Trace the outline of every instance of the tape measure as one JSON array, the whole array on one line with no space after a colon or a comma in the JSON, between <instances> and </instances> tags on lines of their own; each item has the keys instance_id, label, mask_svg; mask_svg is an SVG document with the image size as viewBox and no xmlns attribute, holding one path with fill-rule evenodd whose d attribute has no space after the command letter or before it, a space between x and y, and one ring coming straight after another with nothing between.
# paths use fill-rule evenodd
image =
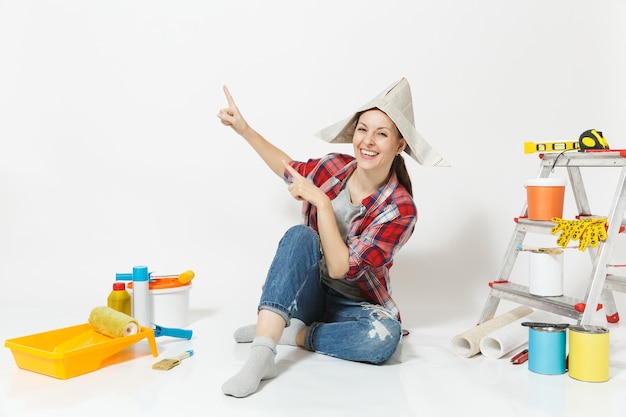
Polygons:
<instances>
[{"instance_id":1,"label":"tape measure","mask_svg":"<svg viewBox=\"0 0 626 417\"><path fill-rule=\"evenodd\" d=\"M565 142L524 142L524 153L528 154L538 152L561 152L571 150L580 150L580 145L579 141L569 141Z\"/></svg>"},{"instance_id":2,"label":"tape measure","mask_svg":"<svg viewBox=\"0 0 626 417\"><path fill-rule=\"evenodd\" d=\"M580 145L581 150L590 149L609 149L608 143L603 136L602 132L595 129L591 129L586 131L581 134L579 139Z\"/></svg>"}]
</instances>

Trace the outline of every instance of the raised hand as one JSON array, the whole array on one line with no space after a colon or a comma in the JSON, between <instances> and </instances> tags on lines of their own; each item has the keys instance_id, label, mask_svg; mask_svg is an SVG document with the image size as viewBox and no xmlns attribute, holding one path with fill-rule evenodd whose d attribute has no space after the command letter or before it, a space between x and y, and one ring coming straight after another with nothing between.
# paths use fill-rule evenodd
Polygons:
<instances>
[{"instance_id":1,"label":"raised hand","mask_svg":"<svg viewBox=\"0 0 626 417\"><path fill-rule=\"evenodd\" d=\"M217 115L223 125L229 126L239 135L247 141L263 160L267 165L278 177L282 178L284 173L283 161L291 161L289 155L268 141L260 134L248 124L241 114L232 97L227 87L224 85L223 90L227 100L228 107L221 109Z\"/></svg>"},{"instance_id":2,"label":"raised hand","mask_svg":"<svg viewBox=\"0 0 626 417\"><path fill-rule=\"evenodd\" d=\"M223 90L227 99L228 107L221 109L217 115L223 125L231 127L237 134L242 135L249 127L246 121L241 114L234 101L227 87L224 85Z\"/></svg>"}]
</instances>

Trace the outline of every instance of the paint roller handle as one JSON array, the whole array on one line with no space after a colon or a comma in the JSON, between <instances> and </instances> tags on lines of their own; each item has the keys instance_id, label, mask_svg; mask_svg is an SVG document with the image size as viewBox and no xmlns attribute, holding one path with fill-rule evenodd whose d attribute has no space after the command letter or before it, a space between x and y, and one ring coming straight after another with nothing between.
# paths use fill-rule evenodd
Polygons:
<instances>
[{"instance_id":1,"label":"paint roller handle","mask_svg":"<svg viewBox=\"0 0 626 417\"><path fill-rule=\"evenodd\" d=\"M170 328L164 327L154 324L153 323L153 328L155 337L166 336L174 337L178 338L191 339L193 334L192 330L183 329L179 328Z\"/></svg>"},{"instance_id":2,"label":"paint roller handle","mask_svg":"<svg viewBox=\"0 0 626 417\"><path fill-rule=\"evenodd\" d=\"M131 273L116 273L116 281L121 281L119 280L128 281L132 281L133 279L133 274Z\"/></svg>"}]
</instances>

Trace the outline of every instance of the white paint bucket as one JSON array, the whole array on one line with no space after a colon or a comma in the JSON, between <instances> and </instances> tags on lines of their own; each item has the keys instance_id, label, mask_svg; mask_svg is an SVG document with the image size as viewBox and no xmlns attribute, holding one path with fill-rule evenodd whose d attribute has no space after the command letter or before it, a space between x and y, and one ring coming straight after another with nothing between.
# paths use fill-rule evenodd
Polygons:
<instances>
[{"instance_id":1,"label":"white paint bucket","mask_svg":"<svg viewBox=\"0 0 626 417\"><path fill-rule=\"evenodd\" d=\"M189 301L191 286L190 282L184 283L180 283L177 278L161 278L153 280L149 284L149 296L151 308L151 322L162 327L183 328L189 324ZM132 282L129 286L129 292L132 292Z\"/></svg>"},{"instance_id":2,"label":"white paint bucket","mask_svg":"<svg viewBox=\"0 0 626 417\"><path fill-rule=\"evenodd\" d=\"M540 252L529 252L529 293L533 295L542 296L563 296L563 254L552 254Z\"/></svg>"}]
</instances>

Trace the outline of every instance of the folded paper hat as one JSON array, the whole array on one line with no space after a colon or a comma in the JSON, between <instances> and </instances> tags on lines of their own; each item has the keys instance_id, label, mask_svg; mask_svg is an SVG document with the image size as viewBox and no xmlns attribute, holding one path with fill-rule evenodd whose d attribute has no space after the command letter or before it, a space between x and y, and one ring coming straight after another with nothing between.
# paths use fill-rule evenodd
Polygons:
<instances>
[{"instance_id":1,"label":"folded paper hat","mask_svg":"<svg viewBox=\"0 0 626 417\"><path fill-rule=\"evenodd\" d=\"M366 104L360 107L356 112L346 119L327 127L315 134L318 138L333 143L351 143L359 115L364 111L377 108L386 113L393 121L406 141L408 146L404 150L421 165L434 166L450 166L425 140L417 131L415 127L412 99L409 83L405 77L384 90L377 96Z\"/></svg>"}]
</instances>

